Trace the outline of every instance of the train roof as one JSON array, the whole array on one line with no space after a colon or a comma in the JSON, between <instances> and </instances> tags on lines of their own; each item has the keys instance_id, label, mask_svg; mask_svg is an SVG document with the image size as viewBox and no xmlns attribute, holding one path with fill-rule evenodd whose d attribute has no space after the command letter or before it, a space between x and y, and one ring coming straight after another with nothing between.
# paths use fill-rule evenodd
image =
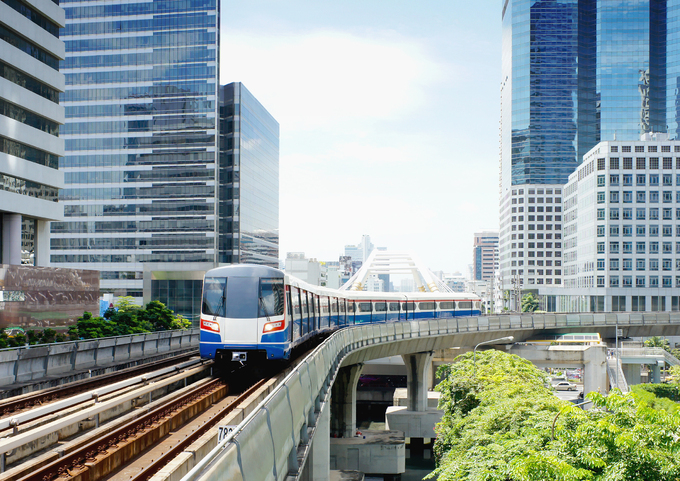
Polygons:
<instances>
[{"instance_id":1,"label":"train roof","mask_svg":"<svg viewBox=\"0 0 680 481\"><path fill-rule=\"evenodd\" d=\"M212 269L205 273L205 277L227 277L231 276L246 277L257 277L284 278L284 273L279 269L273 268L268 266L252 264L235 264Z\"/></svg>"}]
</instances>

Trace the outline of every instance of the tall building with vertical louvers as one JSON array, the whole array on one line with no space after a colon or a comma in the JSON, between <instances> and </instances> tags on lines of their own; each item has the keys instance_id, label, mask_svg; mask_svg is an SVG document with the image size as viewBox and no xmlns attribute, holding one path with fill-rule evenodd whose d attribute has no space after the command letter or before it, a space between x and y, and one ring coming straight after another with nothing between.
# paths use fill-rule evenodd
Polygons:
<instances>
[{"instance_id":1,"label":"tall building with vertical louvers","mask_svg":"<svg viewBox=\"0 0 680 481\"><path fill-rule=\"evenodd\" d=\"M504 289L511 289L514 283L521 282L524 289L536 289L545 286L562 285L563 272L562 217L563 187L586 153L601 141L625 140L638 141L642 133L667 132L671 138L677 138L680 124L680 99L678 92L680 77L679 9L678 0L624 0L617 2L602 0L504 0L502 8L503 48L501 90L500 262L501 282Z\"/></svg>"}]
</instances>

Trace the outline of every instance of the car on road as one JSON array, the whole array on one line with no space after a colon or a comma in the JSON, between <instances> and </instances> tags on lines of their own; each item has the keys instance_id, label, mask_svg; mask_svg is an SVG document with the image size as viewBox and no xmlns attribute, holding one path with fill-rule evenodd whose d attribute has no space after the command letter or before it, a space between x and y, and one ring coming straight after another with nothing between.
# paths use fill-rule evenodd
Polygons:
<instances>
[{"instance_id":1,"label":"car on road","mask_svg":"<svg viewBox=\"0 0 680 481\"><path fill-rule=\"evenodd\" d=\"M567 381L563 381L554 385L554 389L558 391L576 391L577 389L577 385Z\"/></svg>"}]
</instances>

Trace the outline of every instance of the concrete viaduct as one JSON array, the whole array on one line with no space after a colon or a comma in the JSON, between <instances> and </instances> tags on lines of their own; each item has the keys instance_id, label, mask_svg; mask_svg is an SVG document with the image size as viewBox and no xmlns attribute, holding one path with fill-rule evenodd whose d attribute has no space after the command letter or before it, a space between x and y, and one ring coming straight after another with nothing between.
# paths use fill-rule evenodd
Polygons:
<instances>
[{"instance_id":1,"label":"concrete viaduct","mask_svg":"<svg viewBox=\"0 0 680 481\"><path fill-rule=\"evenodd\" d=\"M356 386L364 361L395 355L405 356L408 374L408 411L414 416L427 411L427 384L433 351L453 347L473 346L481 342L512 335L517 343L547 332L599 332L603 338L614 338L616 328L622 329L624 337L678 335L680 331L680 313L589 313L585 314L551 314L437 319L354 326L337 331L305 358L226 438L183 477L181 481L329 480L331 465L331 434L343 436L350 444L356 430L355 410ZM386 441L380 448L384 458L395 456L388 451L401 449ZM371 453L356 439L358 457L365 457ZM369 461L373 467L386 460L377 455ZM367 472L390 472L377 470Z\"/></svg>"}]
</instances>

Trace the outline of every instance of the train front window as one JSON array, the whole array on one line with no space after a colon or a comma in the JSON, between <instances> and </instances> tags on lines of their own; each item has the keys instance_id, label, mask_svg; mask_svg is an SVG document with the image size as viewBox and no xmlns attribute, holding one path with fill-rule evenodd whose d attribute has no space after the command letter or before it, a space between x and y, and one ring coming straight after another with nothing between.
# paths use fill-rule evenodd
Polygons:
<instances>
[{"instance_id":1,"label":"train front window","mask_svg":"<svg viewBox=\"0 0 680 481\"><path fill-rule=\"evenodd\" d=\"M259 317L279 316L284 314L284 284L282 278L260 278L260 292Z\"/></svg>"},{"instance_id":2,"label":"train front window","mask_svg":"<svg viewBox=\"0 0 680 481\"><path fill-rule=\"evenodd\" d=\"M206 278L204 282L202 309L204 315L224 317L225 301L225 289L227 282L227 278Z\"/></svg>"},{"instance_id":3,"label":"train front window","mask_svg":"<svg viewBox=\"0 0 680 481\"><path fill-rule=\"evenodd\" d=\"M258 311L259 278L255 277L229 277L227 285L226 308L226 317L238 319L257 319Z\"/></svg>"}]
</instances>

